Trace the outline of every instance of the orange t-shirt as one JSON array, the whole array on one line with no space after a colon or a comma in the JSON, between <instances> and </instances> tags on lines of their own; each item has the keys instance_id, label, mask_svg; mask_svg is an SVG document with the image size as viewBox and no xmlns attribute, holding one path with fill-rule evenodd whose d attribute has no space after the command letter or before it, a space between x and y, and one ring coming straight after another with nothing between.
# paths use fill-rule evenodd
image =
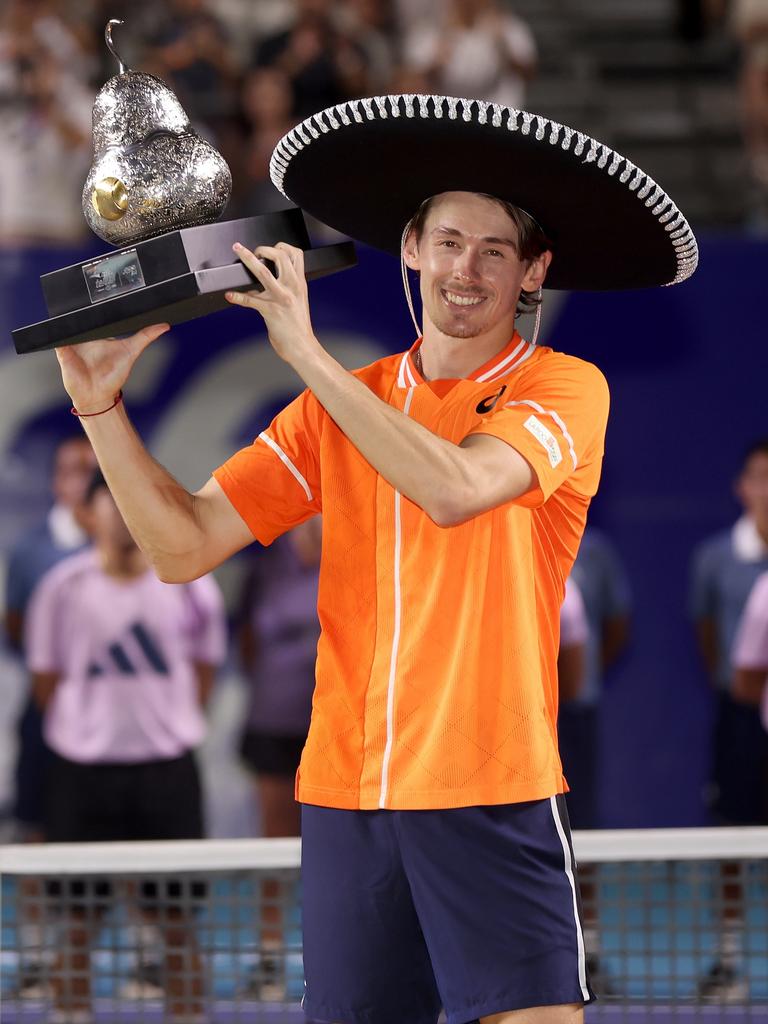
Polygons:
<instances>
[{"instance_id":1,"label":"orange t-shirt","mask_svg":"<svg viewBox=\"0 0 768 1024\"><path fill-rule=\"evenodd\" d=\"M306 803L349 809L418 809L519 802L549 797L566 789L556 740L559 613L565 582L580 543L589 503L598 485L609 401L606 381L593 364L531 344L515 335L507 348L465 380L425 382L415 367L412 351L379 360L355 374L381 399L444 438L459 444L468 434L486 433L508 442L529 461L539 484L525 495L452 528L439 528L419 507L400 494L371 467L308 390L288 406L256 440L217 469L214 476L257 539L266 544L302 520L323 512L323 539L318 604L321 627L311 725L297 779L297 799Z\"/></svg>"}]
</instances>

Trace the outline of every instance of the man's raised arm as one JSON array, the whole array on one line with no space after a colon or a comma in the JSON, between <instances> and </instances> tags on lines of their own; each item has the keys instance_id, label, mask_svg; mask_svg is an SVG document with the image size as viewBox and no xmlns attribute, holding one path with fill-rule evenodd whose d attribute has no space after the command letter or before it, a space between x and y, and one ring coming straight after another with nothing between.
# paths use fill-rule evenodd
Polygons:
<instances>
[{"instance_id":1,"label":"man's raised arm","mask_svg":"<svg viewBox=\"0 0 768 1024\"><path fill-rule=\"evenodd\" d=\"M56 350L64 384L92 445L105 478L130 532L164 582L185 582L210 571L253 540L253 535L212 477L201 490L193 494L180 485L167 470L151 457L129 420L122 401L114 404L139 354L169 328L167 324L148 327L128 338L92 341Z\"/></svg>"}]
</instances>

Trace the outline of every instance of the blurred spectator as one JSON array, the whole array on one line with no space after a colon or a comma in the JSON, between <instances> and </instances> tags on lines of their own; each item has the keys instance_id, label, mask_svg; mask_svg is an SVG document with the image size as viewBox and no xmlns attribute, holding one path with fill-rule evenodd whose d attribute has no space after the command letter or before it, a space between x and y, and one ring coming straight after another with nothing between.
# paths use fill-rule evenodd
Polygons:
<instances>
[{"instance_id":1,"label":"blurred spectator","mask_svg":"<svg viewBox=\"0 0 768 1024\"><path fill-rule=\"evenodd\" d=\"M309 726L318 640L320 633L317 604L322 527L320 517L314 517L275 541L259 556L246 588L241 613L243 620L240 633L241 658L249 680L248 715L241 745L242 759L254 776L264 837L295 836L300 834L300 808L294 797L295 777ZM284 946L283 906L291 900L285 883L274 878L262 882L261 955L258 974L246 992L264 1001L285 998L285 981L276 951Z\"/></svg>"},{"instance_id":2,"label":"blurred spectator","mask_svg":"<svg viewBox=\"0 0 768 1024\"><path fill-rule=\"evenodd\" d=\"M344 34L363 55L366 69L365 93L383 94L389 91L395 63L394 26L390 0L346 0L340 11L340 22Z\"/></svg>"},{"instance_id":3,"label":"blurred spectator","mask_svg":"<svg viewBox=\"0 0 768 1024\"><path fill-rule=\"evenodd\" d=\"M255 39L274 34L287 26L293 17L294 9L294 0L216 0L216 13L227 26L233 53L240 67L246 67L252 56L253 44Z\"/></svg>"},{"instance_id":4,"label":"blurred spectator","mask_svg":"<svg viewBox=\"0 0 768 1024\"><path fill-rule=\"evenodd\" d=\"M760 792L753 782L757 778L764 740L758 712L733 699L730 693L732 674L731 655L738 625L751 590L759 575L768 569L768 438L753 444L746 453L734 490L745 512L730 529L717 534L700 545L694 553L691 598L691 608L697 631L699 648L718 694L718 704L713 753L714 809L719 821L734 825L756 824L760 819Z\"/></svg>"},{"instance_id":5,"label":"blurred spectator","mask_svg":"<svg viewBox=\"0 0 768 1024\"><path fill-rule=\"evenodd\" d=\"M762 775L766 759L766 734L761 724L759 709L744 703L731 694L733 670L731 658L738 627L751 590L759 576L768 570L768 438L753 443L745 455L734 490L745 512L731 528L702 543L694 553L690 607L696 625L699 648L718 695L712 753L712 806L718 823L733 825L755 825L763 822L764 796ZM737 864L724 863L721 868L722 918L718 949L712 968L699 985L699 995L707 999L740 1000L745 996L746 982L740 973L743 950L743 894Z\"/></svg>"},{"instance_id":6,"label":"blurred spectator","mask_svg":"<svg viewBox=\"0 0 768 1024\"><path fill-rule=\"evenodd\" d=\"M740 83L744 134L751 175L761 187L768 188L768 0L733 0L733 20L734 30L741 47L741 62Z\"/></svg>"},{"instance_id":7,"label":"blurred spectator","mask_svg":"<svg viewBox=\"0 0 768 1024\"><path fill-rule=\"evenodd\" d=\"M442 13L445 0L394 0L396 26L401 37L405 37L412 29L422 24L437 21Z\"/></svg>"},{"instance_id":8,"label":"blurred spectator","mask_svg":"<svg viewBox=\"0 0 768 1024\"><path fill-rule=\"evenodd\" d=\"M60 562L41 579L30 603L25 630L27 658L36 697L43 711L45 737L55 754L48 781L44 823L47 838L53 842L75 842L203 838L201 790L193 752L206 730L203 712L216 666L224 659L226 640L222 597L210 576L180 586L160 583L131 537L99 472L91 479L82 513L94 545ZM157 923L164 940L166 1002L171 1019L202 1014L203 979L190 922L158 897L158 883L142 883L141 909L147 918ZM100 900L100 909L68 904L67 934L52 970L56 1015L64 1020L90 1011L89 947L107 900Z\"/></svg>"},{"instance_id":9,"label":"blurred spectator","mask_svg":"<svg viewBox=\"0 0 768 1024\"><path fill-rule=\"evenodd\" d=\"M320 629L317 612L318 578L321 548L321 519L317 517L300 525L261 553L250 576L242 604L240 642L242 659L249 683L248 715L241 748L246 765L254 774L262 820L262 832L266 837L299 835L300 809L294 798L294 780L309 725L317 648Z\"/></svg>"},{"instance_id":10,"label":"blurred spectator","mask_svg":"<svg viewBox=\"0 0 768 1024\"><path fill-rule=\"evenodd\" d=\"M586 644L588 640L588 624L582 595L576 583L569 577L566 581L565 593L560 616L560 645L558 657L558 681L559 697L561 701L573 700L577 697L583 685L584 679Z\"/></svg>"},{"instance_id":11,"label":"blurred spectator","mask_svg":"<svg viewBox=\"0 0 768 1024\"><path fill-rule=\"evenodd\" d=\"M630 619L630 593L626 575L615 548L599 530L587 527L570 578L582 597L588 626L585 644L582 684L578 691L567 696L562 690L558 722L559 747L565 774L570 788L566 798L570 822L574 829L599 828L598 788L601 775L599 717L604 675L627 645ZM584 934L587 963L592 986L598 995L610 995L614 993L601 959L598 920L598 895L593 864L580 867L580 882L584 913Z\"/></svg>"},{"instance_id":12,"label":"blurred spectator","mask_svg":"<svg viewBox=\"0 0 768 1024\"><path fill-rule=\"evenodd\" d=\"M718 23L722 21L727 11L729 0L677 0L677 30L680 37L685 41L691 43L696 43L706 38Z\"/></svg>"},{"instance_id":13,"label":"blurred spectator","mask_svg":"<svg viewBox=\"0 0 768 1024\"><path fill-rule=\"evenodd\" d=\"M51 5L38 1L27 4L14 0L0 14L0 129L4 141L0 157L0 245L75 242L85 234L80 198L90 159L92 95L82 82L88 62L86 53L79 40L52 11Z\"/></svg>"},{"instance_id":14,"label":"blurred spectator","mask_svg":"<svg viewBox=\"0 0 768 1024\"><path fill-rule=\"evenodd\" d=\"M761 824L768 825L768 688L766 684L768 680L768 572L759 576L749 596L738 630L732 657L734 673L732 691L735 698L747 704L759 707L763 726L766 733L761 768L757 781L760 787L762 796L761 813Z\"/></svg>"},{"instance_id":15,"label":"blurred spectator","mask_svg":"<svg viewBox=\"0 0 768 1024\"><path fill-rule=\"evenodd\" d=\"M359 46L350 41L338 30L333 17L333 0L296 0L296 18L288 29L261 41L256 49L253 62L256 67L274 67L283 72L291 82L294 99L293 119L300 120L326 107L363 94L367 85L365 55Z\"/></svg>"},{"instance_id":16,"label":"blurred spectator","mask_svg":"<svg viewBox=\"0 0 768 1024\"><path fill-rule=\"evenodd\" d=\"M0 34L12 41L12 61L18 61L42 53L54 58L61 67L84 83L88 83L95 70L94 39L88 23L92 0L69 0L65 5L51 0L7 0L0 7ZM15 70L12 62L2 68L6 74Z\"/></svg>"},{"instance_id":17,"label":"blurred spectator","mask_svg":"<svg viewBox=\"0 0 768 1024\"><path fill-rule=\"evenodd\" d=\"M25 614L33 591L40 579L53 565L85 544L88 538L78 521L77 513L97 463L89 442L84 436L79 435L60 442L55 452L52 477L52 491L54 502L44 521L34 526L20 538L11 549L6 580L5 625L8 642L12 649L21 655ZM45 769L50 755L42 736L40 714L31 694L19 724L19 744L16 769L16 797L14 813L24 839L39 841L45 837L42 828Z\"/></svg>"},{"instance_id":18,"label":"blurred spectator","mask_svg":"<svg viewBox=\"0 0 768 1024\"><path fill-rule=\"evenodd\" d=\"M414 28L406 36L404 42L404 59L406 65L425 74L432 90L443 95L476 98L520 108L523 104L526 85L535 73L537 57L535 41L527 24L513 14L501 9L497 0L451 0L444 5L442 17Z\"/></svg>"},{"instance_id":19,"label":"blurred spectator","mask_svg":"<svg viewBox=\"0 0 768 1024\"><path fill-rule=\"evenodd\" d=\"M52 566L84 545L88 539L76 516L96 466L95 456L87 439L82 434L60 441L54 453L51 485L54 502L45 519L20 537L10 550L5 594L5 628L8 645L16 654L23 655L23 638L25 617L31 596L38 582ZM27 842L40 842L46 839L43 822L46 778L52 754L42 735L42 716L33 696L31 687L17 726L17 746L14 773L14 799L13 814L19 838ZM21 937L24 950L41 949L40 893L38 883L31 878L21 886ZM18 987L19 994L31 998L42 995L43 966L34 951L23 958Z\"/></svg>"},{"instance_id":20,"label":"blurred spectator","mask_svg":"<svg viewBox=\"0 0 768 1024\"><path fill-rule=\"evenodd\" d=\"M614 547L605 535L589 526L584 534L571 577L578 587L583 599L589 625L589 634L586 648L584 682L579 693L561 703L559 719L560 750L571 789L567 801L572 827L579 829L599 827L598 786L601 773L599 762L599 709L605 673L615 662L626 646L629 634L631 601L629 585L624 568Z\"/></svg>"},{"instance_id":21,"label":"blurred spectator","mask_svg":"<svg viewBox=\"0 0 768 1024\"><path fill-rule=\"evenodd\" d=\"M218 123L234 114L236 103L237 70L224 23L215 15L208 0L171 0L164 22L157 33L147 57L149 63L154 64L153 71L175 91L191 120L208 125L215 131Z\"/></svg>"},{"instance_id":22,"label":"blurred spectator","mask_svg":"<svg viewBox=\"0 0 768 1024\"><path fill-rule=\"evenodd\" d=\"M287 75L276 67L262 67L247 73L242 90L242 109L248 132L244 144L243 174L241 183L236 183L243 194L240 215L248 216L285 208L290 204L272 183L269 174L269 165L272 152L277 142L294 126L292 89Z\"/></svg>"}]
</instances>

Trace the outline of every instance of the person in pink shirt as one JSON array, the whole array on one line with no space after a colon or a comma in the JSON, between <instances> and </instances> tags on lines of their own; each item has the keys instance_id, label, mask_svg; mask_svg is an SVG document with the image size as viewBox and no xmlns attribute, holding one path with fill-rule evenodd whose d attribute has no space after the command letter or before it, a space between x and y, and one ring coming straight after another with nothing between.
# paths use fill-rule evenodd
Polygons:
<instances>
[{"instance_id":1,"label":"person in pink shirt","mask_svg":"<svg viewBox=\"0 0 768 1024\"><path fill-rule=\"evenodd\" d=\"M732 653L733 674L732 693L736 699L748 704L760 706L763 725L768 732L768 636L768 571L758 577L751 590L741 618ZM768 824L768 757L762 763L762 824Z\"/></svg>"},{"instance_id":2,"label":"person in pink shirt","mask_svg":"<svg viewBox=\"0 0 768 1024\"><path fill-rule=\"evenodd\" d=\"M580 589L572 578L567 577L564 598L560 612L560 643L558 657L558 688L561 701L572 700L579 695L585 679L586 647L589 637L589 627L584 602Z\"/></svg>"},{"instance_id":3,"label":"person in pink shirt","mask_svg":"<svg viewBox=\"0 0 768 1024\"><path fill-rule=\"evenodd\" d=\"M205 734L204 708L216 666L223 661L227 644L222 596L210 576L183 585L160 582L130 535L100 472L88 488L83 516L94 544L59 563L42 578L32 599L26 621L26 655L36 697L44 713L44 735L55 756L45 807L45 832L50 842L191 839L203 837L201 786L193 751ZM140 906L145 918L158 919L165 949L165 986L168 1018L176 1023L202 1020L203 984L190 920L163 900L174 898L170 885L161 895L157 882L140 885ZM68 932L52 974L56 1006L49 1020L90 1021L89 948L94 919L76 899L68 905ZM82 897L83 883L76 880L68 884L69 897ZM98 883L100 903L106 907L110 893L107 883Z\"/></svg>"}]
</instances>

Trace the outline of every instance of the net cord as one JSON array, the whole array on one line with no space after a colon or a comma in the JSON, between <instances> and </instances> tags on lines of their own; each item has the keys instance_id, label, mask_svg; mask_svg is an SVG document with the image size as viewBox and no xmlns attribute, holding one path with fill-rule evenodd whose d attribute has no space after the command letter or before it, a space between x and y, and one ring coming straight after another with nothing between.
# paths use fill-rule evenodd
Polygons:
<instances>
[{"instance_id":1,"label":"net cord","mask_svg":"<svg viewBox=\"0 0 768 1024\"><path fill-rule=\"evenodd\" d=\"M102 873L140 874L148 872L200 872L223 870L266 870L299 867L301 852L300 839L222 839L218 840L70 844L25 844L0 846L0 874L24 875ZM768 827L724 828L635 829L578 831L573 832L574 851L580 864L642 861L747 859L768 858Z\"/></svg>"}]
</instances>

